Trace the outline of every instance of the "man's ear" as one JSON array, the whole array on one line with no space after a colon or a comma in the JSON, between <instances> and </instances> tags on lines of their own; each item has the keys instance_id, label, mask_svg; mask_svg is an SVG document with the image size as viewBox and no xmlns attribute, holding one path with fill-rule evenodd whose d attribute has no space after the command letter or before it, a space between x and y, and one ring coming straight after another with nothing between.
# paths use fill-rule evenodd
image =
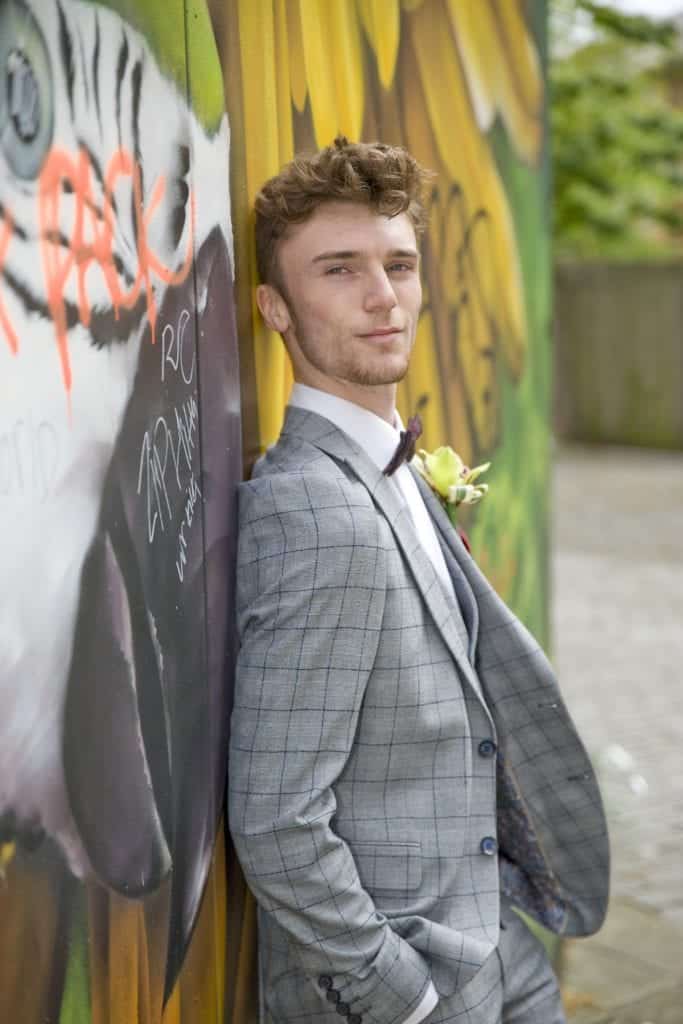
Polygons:
<instances>
[{"instance_id":1,"label":"man's ear","mask_svg":"<svg viewBox=\"0 0 683 1024\"><path fill-rule=\"evenodd\" d=\"M267 284L259 284L256 290L256 297L258 308L267 327L272 330L283 334L290 326L291 320L287 304L279 292L274 286Z\"/></svg>"}]
</instances>

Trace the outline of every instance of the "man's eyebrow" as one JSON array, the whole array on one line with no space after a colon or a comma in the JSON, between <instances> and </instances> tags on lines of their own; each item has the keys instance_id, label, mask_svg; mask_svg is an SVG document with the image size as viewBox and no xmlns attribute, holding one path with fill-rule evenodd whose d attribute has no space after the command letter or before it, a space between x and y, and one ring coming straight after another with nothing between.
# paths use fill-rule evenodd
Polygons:
<instances>
[{"instance_id":1,"label":"man's eyebrow","mask_svg":"<svg viewBox=\"0 0 683 1024\"><path fill-rule=\"evenodd\" d=\"M363 255L361 251L346 250L324 252L314 257L312 261L313 263L329 261L353 259ZM406 249L398 249L392 250L387 254L387 258L394 258L399 257L417 259L419 254L415 249L410 248Z\"/></svg>"},{"instance_id":2,"label":"man's eyebrow","mask_svg":"<svg viewBox=\"0 0 683 1024\"><path fill-rule=\"evenodd\" d=\"M417 259L419 254L417 250L410 248L405 249L397 249L393 250L388 254L389 258L394 258L398 257L407 258L412 258Z\"/></svg>"},{"instance_id":3,"label":"man's eyebrow","mask_svg":"<svg viewBox=\"0 0 683 1024\"><path fill-rule=\"evenodd\" d=\"M317 262L350 259L360 256L360 251L344 250L339 251L330 251L322 253L313 258L312 262Z\"/></svg>"}]
</instances>

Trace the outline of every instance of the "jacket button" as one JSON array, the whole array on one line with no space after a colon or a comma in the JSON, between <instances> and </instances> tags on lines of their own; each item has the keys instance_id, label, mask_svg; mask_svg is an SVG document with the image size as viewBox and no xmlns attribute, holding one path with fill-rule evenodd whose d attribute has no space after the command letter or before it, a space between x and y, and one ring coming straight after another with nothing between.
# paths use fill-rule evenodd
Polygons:
<instances>
[{"instance_id":1,"label":"jacket button","mask_svg":"<svg viewBox=\"0 0 683 1024\"><path fill-rule=\"evenodd\" d=\"M496 751L496 744L490 739L484 739L479 743L478 750L480 756L487 758L492 757Z\"/></svg>"},{"instance_id":2,"label":"jacket button","mask_svg":"<svg viewBox=\"0 0 683 1024\"><path fill-rule=\"evenodd\" d=\"M482 839L480 843L480 849L482 853L488 856L492 856L496 854L497 850L497 843L495 838L488 836Z\"/></svg>"},{"instance_id":3,"label":"jacket button","mask_svg":"<svg viewBox=\"0 0 683 1024\"><path fill-rule=\"evenodd\" d=\"M348 1024L362 1024L362 1015L353 1013L348 1017Z\"/></svg>"},{"instance_id":4,"label":"jacket button","mask_svg":"<svg viewBox=\"0 0 683 1024\"><path fill-rule=\"evenodd\" d=\"M321 975L318 980L319 987L325 990L332 988L333 980L331 976L327 975Z\"/></svg>"},{"instance_id":5,"label":"jacket button","mask_svg":"<svg viewBox=\"0 0 683 1024\"><path fill-rule=\"evenodd\" d=\"M348 1017L350 1014L350 1009L349 1005L341 1001L336 1007L336 1011L340 1016L344 1017Z\"/></svg>"},{"instance_id":6,"label":"jacket button","mask_svg":"<svg viewBox=\"0 0 683 1024\"><path fill-rule=\"evenodd\" d=\"M333 1004L339 1004L341 997L339 991L331 987L326 993L326 997L327 1001Z\"/></svg>"}]
</instances>

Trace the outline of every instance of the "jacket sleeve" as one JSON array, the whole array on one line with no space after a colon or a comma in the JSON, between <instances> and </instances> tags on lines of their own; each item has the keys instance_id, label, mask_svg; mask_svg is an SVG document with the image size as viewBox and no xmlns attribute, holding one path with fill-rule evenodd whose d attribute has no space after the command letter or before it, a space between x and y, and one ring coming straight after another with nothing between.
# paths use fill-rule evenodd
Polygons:
<instances>
[{"instance_id":1,"label":"jacket sleeve","mask_svg":"<svg viewBox=\"0 0 683 1024\"><path fill-rule=\"evenodd\" d=\"M379 1024L400 1024L420 1003L431 981L427 961L393 930L363 888L349 846L334 832L335 784L351 753L368 677L376 655L385 602L386 560L377 513L366 491L361 495L342 478L280 474L256 479L240 488L240 529L237 571L237 610L240 641L230 747L229 818L235 846L247 880L260 905L286 933L312 983L319 989L323 1010L327 988L339 989L351 1015L367 1013Z\"/></svg>"}]
</instances>

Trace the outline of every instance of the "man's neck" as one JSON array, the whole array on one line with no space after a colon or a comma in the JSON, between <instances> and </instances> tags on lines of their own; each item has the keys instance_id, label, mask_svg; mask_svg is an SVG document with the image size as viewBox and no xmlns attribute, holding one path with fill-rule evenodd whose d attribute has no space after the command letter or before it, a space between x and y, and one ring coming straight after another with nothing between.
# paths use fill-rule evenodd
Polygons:
<instances>
[{"instance_id":1,"label":"man's neck","mask_svg":"<svg viewBox=\"0 0 683 1024\"><path fill-rule=\"evenodd\" d=\"M355 404L373 413L393 426L394 422L396 391L396 384L365 386L331 378L322 377L314 380L295 375L297 383L303 384Z\"/></svg>"}]
</instances>

